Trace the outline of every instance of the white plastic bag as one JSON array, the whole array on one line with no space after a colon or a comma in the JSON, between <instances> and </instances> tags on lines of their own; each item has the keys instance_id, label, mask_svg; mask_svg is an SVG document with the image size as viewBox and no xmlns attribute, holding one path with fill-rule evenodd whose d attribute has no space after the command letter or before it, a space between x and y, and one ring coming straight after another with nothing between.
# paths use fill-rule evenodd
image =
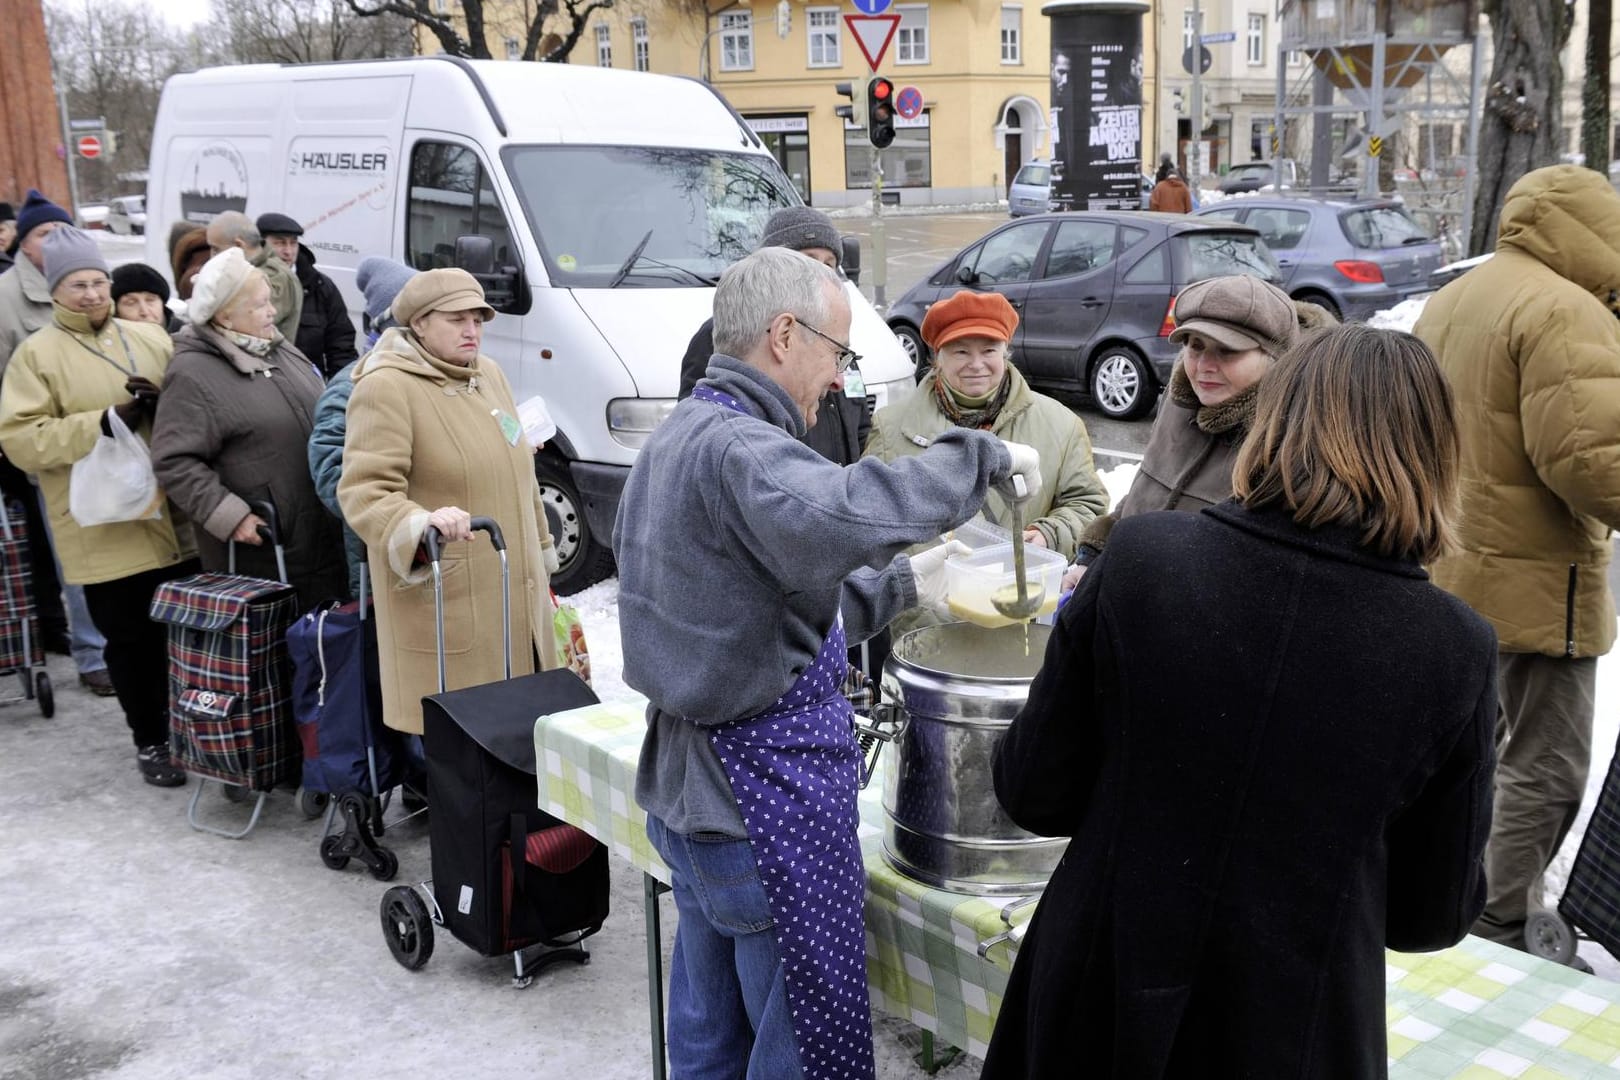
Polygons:
<instances>
[{"instance_id":1,"label":"white plastic bag","mask_svg":"<svg viewBox=\"0 0 1620 1080\"><path fill-rule=\"evenodd\" d=\"M162 496L153 471L149 451L144 441L130 431L114 409L108 411L108 421L111 437L101 435L91 453L73 464L70 476L69 513L79 526L84 527L157 518L161 513Z\"/></svg>"}]
</instances>

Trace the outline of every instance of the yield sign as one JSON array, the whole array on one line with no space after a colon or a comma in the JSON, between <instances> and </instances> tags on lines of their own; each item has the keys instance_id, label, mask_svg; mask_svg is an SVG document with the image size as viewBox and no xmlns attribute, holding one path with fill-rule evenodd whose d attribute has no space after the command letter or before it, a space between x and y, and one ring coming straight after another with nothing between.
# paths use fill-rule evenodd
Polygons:
<instances>
[{"instance_id":1,"label":"yield sign","mask_svg":"<svg viewBox=\"0 0 1620 1080\"><path fill-rule=\"evenodd\" d=\"M844 14L843 18L864 58L873 72L879 67L901 21L901 15L862 15Z\"/></svg>"}]
</instances>

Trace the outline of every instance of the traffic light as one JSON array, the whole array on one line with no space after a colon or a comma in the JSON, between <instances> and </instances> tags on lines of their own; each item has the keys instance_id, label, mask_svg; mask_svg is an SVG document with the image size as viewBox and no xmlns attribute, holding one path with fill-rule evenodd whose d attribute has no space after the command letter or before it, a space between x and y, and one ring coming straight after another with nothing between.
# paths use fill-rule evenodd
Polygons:
<instances>
[{"instance_id":1,"label":"traffic light","mask_svg":"<svg viewBox=\"0 0 1620 1080\"><path fill-rule=\"evenodd\" d=\"M895 139L894 83L883 76L873 76L867 81L865 99L867 124L870 141L875 148L882 149L888 147Z\"/></svg>"},{"instance_id":2,"label":"traffic light","mask_svg":"<svg viewBox=\"0 0 1620 1080\"><path fill-rule=\"evenodd\" d=\"M835 107L835 115L851 122L858 128L866 127L865 107L866 103L864 93L856 88L856 84L849 82L840 82L835 85L836 92L841 96L849 99L850 104L842 104Z\"/></svg>"}]
</instances>

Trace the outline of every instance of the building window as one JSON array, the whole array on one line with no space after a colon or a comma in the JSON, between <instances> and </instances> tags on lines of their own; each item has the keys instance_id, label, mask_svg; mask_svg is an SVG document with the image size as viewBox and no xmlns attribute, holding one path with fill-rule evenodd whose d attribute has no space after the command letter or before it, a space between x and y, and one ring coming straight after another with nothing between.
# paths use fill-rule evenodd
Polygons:
<instances>
[{"instance_id":1,"label":"building window","mask_svg":"<svg viewBox=\"0 0 1620 1080\"><path fill-rule=\"evenodd\" d=\"M1183 51L1192 49L1198 38L1198 31L1197 26L1202 12L1196 14L1192 11L1185 11L1183 19Z\"/></svg>"},{"instance_id":2,"label":"building window","mask_svg":"<svg viewBox=\"0 0 1620 1080\"><path fill-rule=\"evenodd\" d=\"M839 8L809 8L807 12L808 36L808 67L842 67Z\"/></svg>"},{"instance_id":3,"label":"building window","mask_svg":"<svg viewBox=\"0 0 1620 1080\"><path fill-rule=\"evenodd\" d=\"M896 139L889 147L878 152L882 163L884 189L931 187L931 155L929 113L925 112L914 120L897 119ZM845 132L846 189L863 189L872 187L871 164L872 146L865 128L858 128L846 121Z\"/></svg>"},{"instance_id":4,"label":"building window","mask_svg":"<svg viewBox=\"0 0 1620 1080\"><path fill-rule=\"evenodd\" d=\"M1247 63L1251 66L1260 66L1265 64L1265 31L1266 17L1262 14L1250 14L1247 19Z\"/></svg>"},{"instance_id":5,"label":"building window","mask_svg":"<svg viewBox=\"0 0 1620 1080\"><path fill-rule=\"evenodd\" d=\"M597 59L597 65L601 67L613 67L611 36L610 28L604 24L599 24L594 28Z\"/></svg>"},{"instance_id":6,"label":"building window","mask_svg":"<svg viewBox=\"0 0 1620 1080\"><path fill-rule=\"evenodd\" d=\"M750 12L734 12L720 14L721 71L744 71L753 69L753 58L752 17Z\"/></svg>"},{"instance_id":7,"label":"building window","mask_svg":"<svg viewBox=\"0 0 1620 1080\"><path fill-rule=\"evenodd\" d=\"M434 13L441 16L450 14L450 0L434 0L433 7Z\"/></svg>"},{"instance_id":8,"label":"building window","mask_svg":"<svg viewBox=\"0 0 1620 1080\"><path fill-rule=\"evenodd\" d=\"M929 52L928 31L929 11L926 6L895 7L901 19L896 35L896 64L925 64L929 62Z\"/></svg>"},{"instance_id":9,"label":"building window","mask_svg":"<svg viewBox=\"0 0 1620 1080\"><path fill-rule=\"evenodd\" d=\"M1290 66L1298 66L1304 63L1305 59L1305 54L1300 51L1289 51L1286 55L1286 63Z\"/></svg>"},{"instance_id":10,"label":"building window","mask_svg":"<svg viewBox=\"0 0 1620 1080\"><path fill-rule=\"evenodd\" d=\"M521 59L522 53L522 45L518 38L505 38L504 46L505 50L505 56L508 61L513 61Z\"/></svg>"},{"instance_id":11,"label":"building window","mask_svg":"<svg viewBox=\"0 0 1620 1080\"><path fill-rule=\"evenodd\" d=\"M649 59L649 39L646 18L638 17L631 20L631 26L633 49L633 61L635 71L645 72L650 70Z\"/></svg>"},{"instance_id":12,"label":"building window","mask_svg":"<svg viewBox=\"0 0 1620 1080\"><path fill-rule=\"evenodd\" d=\"M1021 64L1021 22L1022 8L1014 5L1004 5L1001 9L1001 28L1000 33L1001 63L1011 65Z\"/></svg>"}]
</instances>

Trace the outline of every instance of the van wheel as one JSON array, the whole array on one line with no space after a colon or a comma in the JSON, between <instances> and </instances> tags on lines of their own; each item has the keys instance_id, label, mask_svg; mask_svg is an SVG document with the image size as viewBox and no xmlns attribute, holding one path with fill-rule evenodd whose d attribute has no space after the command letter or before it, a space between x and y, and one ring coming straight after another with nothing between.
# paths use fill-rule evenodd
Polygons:
<instances>
[{"instance_id":1,"label":"van wheel","mask_svg":"<svg viewBox=\"0 0 1620 1080\"><path fill-rule=\"evenodd\" d=\"M1106 348L1095 362L1090 379L1091 396L1097 408L1111 419L1133 419L1146 413L1154 403L1156 386L1152 372L1144 359L1131 346L1115 345Z\"/></svg>"},{"instance_id":2,"label":"van wheel","mask_svg":"<svg viewBox=\"0 0 1620 1080\"><path fill-rule=\"evenodd\" d=\"M551 587L560 595L570 595L604 579L614 573L615 565L609 546L591 533L584 511L583 503L569 472L566 460L555 455L543 453L536 457L535 468L548 528L558 555L561 569L551 580Z\"/></svg>"},{"instance_id":3,"label":"van wheel","mask_svg":"<svg viewBox=\"0 0 1620 1080\"><path fill-rule=\"evenodd\" d=\"M891 329L914 366L915 381L920 382L930 366L929 353L917 330L905 323L893 323Z\"/></svg>"}]
</instances>

